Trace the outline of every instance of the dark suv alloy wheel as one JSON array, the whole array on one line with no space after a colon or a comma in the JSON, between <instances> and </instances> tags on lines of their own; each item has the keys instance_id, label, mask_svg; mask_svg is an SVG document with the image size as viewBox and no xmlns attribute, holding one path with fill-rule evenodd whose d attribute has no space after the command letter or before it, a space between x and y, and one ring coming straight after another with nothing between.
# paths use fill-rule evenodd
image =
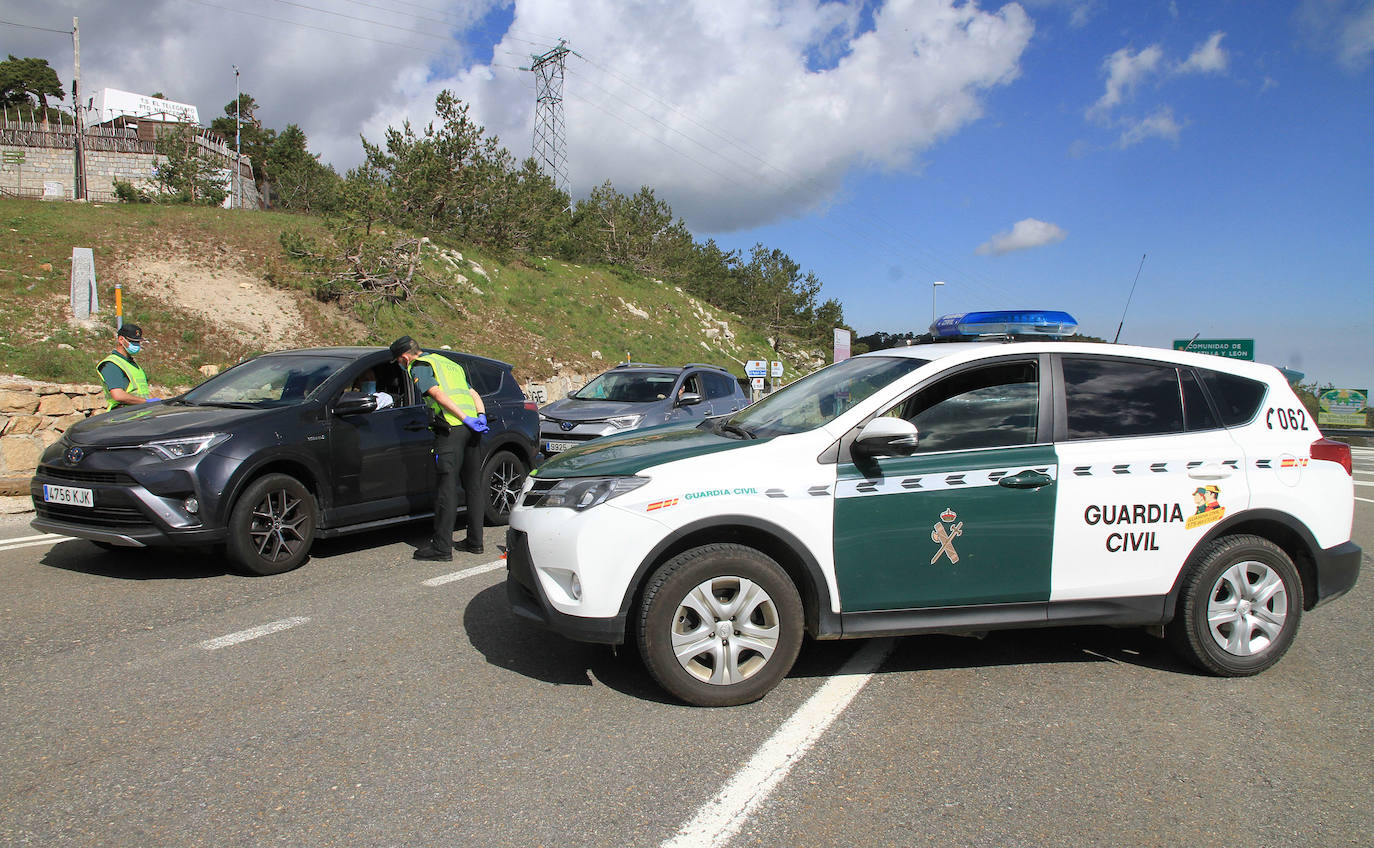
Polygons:
<instances>
[{"instance_id":1,"label":"dark suv alloy wheel","mask_svg":"<svg viewBox=\"0 0 1374 848\"><path fill-rule=\"evenodd\" d=\"M228 553L233 563L247 573L261 576L277 574L295 569L305 561L314 538L317 510L313 494L298 480L285 474L269 474L253 482L236 501L229 520Z\"/></svg>"},{"instance_id":2,"label":"dark suv alloy wheel","mask_svg":"<svg viewBox=\"0 0 1374 848\"><path fill-rule=\"evenodd\" d=\"M504 450L498 450L489 457L482 468L480 478L488 483L485 511L486 523L493 526L508 524L509 516L529 471L527 463L515 454Z\"/></svg>"}]
</instances>

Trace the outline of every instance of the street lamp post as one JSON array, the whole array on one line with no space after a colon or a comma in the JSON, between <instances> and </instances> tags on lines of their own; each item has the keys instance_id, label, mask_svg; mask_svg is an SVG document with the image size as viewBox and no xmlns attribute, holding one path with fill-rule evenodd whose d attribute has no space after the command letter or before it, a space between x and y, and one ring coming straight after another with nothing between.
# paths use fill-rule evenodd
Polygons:
<instances>
[{"instance_id":1,"label":"street lamp post","mask_svg":"<svg viewBox=\"0 0 1374 848\"><path fill-rule=\"evenodd\" d=\"M936 320L936 296L937 288L946 284L942 281L937 281L932 283L932 316L931 323L934 324Z\"/></svg>"},{"instance_id":2,"label":"street lamp post","mask_svg":"<svg viewBox=\"0 0 1374 848\"><path fill-rule=\"evenodd\" d=\"M236 91L235 108L236 130L235 151L236 155L235 164L234 197L231 208L241 207L241 154L240 150L241 140L240 119L241 101L239 81L240 73L236 63L233 67L235 77Z\"/></svg>"}]
</instances>

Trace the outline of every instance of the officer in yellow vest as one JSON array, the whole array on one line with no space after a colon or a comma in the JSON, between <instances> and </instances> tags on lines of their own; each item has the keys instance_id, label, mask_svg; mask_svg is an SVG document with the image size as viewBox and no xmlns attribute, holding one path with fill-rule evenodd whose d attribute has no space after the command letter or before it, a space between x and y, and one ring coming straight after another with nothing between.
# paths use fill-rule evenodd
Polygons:
<instances>
[{"instance_id":1,"label":"officer in yellow vest","mask_svg":"<svg viewBox=\"0 0 1374 848\"><path fill-rule=\"evenodd\" d=\"M488 430L483 402L479 394L470 388L461 365L440 354L425 354L411 337L403 336L389 346L393 358L405 366L417 390L431 410L437 472L433 537L414 552L414 559L447 561L452 559L454 525L456 516L457 488L460 471L466 498L467 537L461 546L469 553L483 554L483 528L485 509L485 493L480 481L479 435Z\"/></svg>"},{"instance_id":2,"label":"officer in yellow vest","mask_svg":"<svg viewBox=\"0 0 1374 848\"><path fill-rule=\"evenodd\" d=\"M121 406L153 402L159 399L151 397L147 375L134 359L134 355L141 352L144 341L143 332L138 325L125 322L117 332L114 351L97 365L97 370L104 386L108 412Z\"/></svg>"}]
</instances>

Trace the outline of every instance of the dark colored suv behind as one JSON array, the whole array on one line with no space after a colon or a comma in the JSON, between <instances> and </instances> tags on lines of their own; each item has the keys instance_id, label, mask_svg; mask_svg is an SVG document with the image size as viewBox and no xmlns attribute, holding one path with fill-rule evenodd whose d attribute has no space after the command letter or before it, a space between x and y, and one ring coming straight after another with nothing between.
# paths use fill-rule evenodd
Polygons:
<instances>
[{"instance_id":1,"label":"dark colored suv behind","mask_svg":"<svg viewBox=\"0 0 1374 848\"><path fill-rule=\"evenodd\" d=\"M275 352L241 363L184 394L164 402L120 409L76 424L44 454L31 486L38 530L89 539L103 546L196 545L223 546L236 566L253 574L276 574L302 565L314 540L432 517L435 473L429 411L385 348L340 347ZM507 363L452 351L426 351L447 356L461 364L485 405L490 431L482 436L483 478L488 486L486 520L503 524L537 454L538 417L535 404L526 400ZM394 404L357 390L368 373Z\"/></svg>"}]
</instances>

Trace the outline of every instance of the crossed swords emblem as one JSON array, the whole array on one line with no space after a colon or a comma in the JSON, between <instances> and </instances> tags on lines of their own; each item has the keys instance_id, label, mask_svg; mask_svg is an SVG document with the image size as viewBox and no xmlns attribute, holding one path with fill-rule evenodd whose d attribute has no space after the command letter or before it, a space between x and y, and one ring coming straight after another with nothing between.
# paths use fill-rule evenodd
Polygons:
<instances>
[{"instance_id":1,"label":"crossed swords emblem","mask_svg":"<svg viewBox=\"0 0 1374 848\"><path fill-rule=\"evenodd\" d=\"M959 560L959 555L953 544L954 539L962 535L963 521L953 524L947 531L943 523L938 522L934 525L931 537L932 541L937 542L940 546L930 563L934 565L943 556L947 556L951 564L957 564Z\"/></svg>"}]
</instances>

